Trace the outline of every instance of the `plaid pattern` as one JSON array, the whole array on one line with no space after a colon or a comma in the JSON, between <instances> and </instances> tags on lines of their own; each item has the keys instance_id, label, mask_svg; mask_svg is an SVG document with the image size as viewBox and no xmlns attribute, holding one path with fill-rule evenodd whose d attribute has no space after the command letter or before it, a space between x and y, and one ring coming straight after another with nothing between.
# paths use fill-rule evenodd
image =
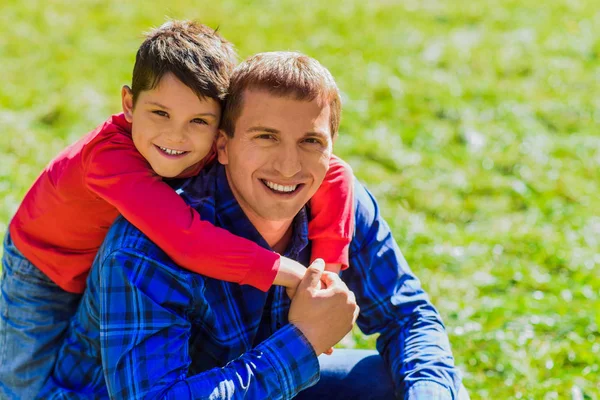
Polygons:
<instances>
[{"instance_id":1,"label":"plaid pattern","mask_svg":"<svg viewBox=\"0 0 600 400\"><path fill-rule=\"evenodd\" d=\"M266 294L252 287L212 279L181 269L139 231L125 220L119 219L113 226L93 265L81 305L71 325L54 370L41 395L47 399L96 398L211 398L288 399L317 381L319 374L317 358L301 333L286 321L290 303L283 288L274 286ZM409 388L419 382L417 389L438 388L455 396L460 382L441 320L401 255L385 223L379 216L376 203L366 189L356 182L356 234L351 246L350 268L342 273L342 278L355 293L361 309L358 325L366 333L380 333L377 346L388 366L400 393L410 393ZM222 166L217 164L184 183L180 191L183 197L198 210L203 219L266 247L267 245L242 212L230 189ZM292 242L285 255L306 264L311 253L307 237L307 212L303 209L294 221Z\"/></svg>"}]
</instances>

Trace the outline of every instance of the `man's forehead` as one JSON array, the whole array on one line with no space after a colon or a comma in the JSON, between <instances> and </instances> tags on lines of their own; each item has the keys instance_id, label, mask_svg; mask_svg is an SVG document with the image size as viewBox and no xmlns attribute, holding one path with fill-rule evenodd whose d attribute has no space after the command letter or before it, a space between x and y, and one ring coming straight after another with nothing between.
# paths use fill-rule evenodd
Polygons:
<instances>
[{"instance_id":1,"label":"man's forehead","mask_svg":"<svg viewBox=\"0 0 600 400\"><path fill-rule=\"evenodd\" d=\"M306 133L313 133L317 135L329 135L330 106L316 99L311 100L299 99L295 94L283 95L276 93L271 93L265 90L249 90L244 93L244 99L237 122L244 122L244 131L261 131L277 133L283 127L294 126Z\"/></svg>"}]
</instances>

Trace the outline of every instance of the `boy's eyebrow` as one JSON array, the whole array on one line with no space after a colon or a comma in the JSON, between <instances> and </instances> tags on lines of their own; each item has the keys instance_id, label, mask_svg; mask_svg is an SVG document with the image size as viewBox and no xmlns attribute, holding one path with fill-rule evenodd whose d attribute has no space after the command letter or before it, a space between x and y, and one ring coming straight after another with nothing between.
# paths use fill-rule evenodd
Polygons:
<instances>
[{"instance_id":1,"label":"boy's eyebrow","mask_svg":"<svg viewBox=\"0 0 600 400\"><path fill-rule=\"evenodd\" d=\"M152 105L168 110L170 110L170 108L158 102L152 101L147 101L146 103L150 105Z\"/></svg>"},{"instance_id":2,"label":"boy's eyebrow","mask_svg":"<svg viewBox=\"0 0 600 400\"><path fill-rule=\"evenodd\" d=\"M153 105L166 110L170 110L170 108L158 102L152 101L147 101L146 104ZM217 117L214 113L210 112L205 112L207 113L198 113L194 115L201 116L199 115L206 116L211 116L215 118Z\"/></svg>"}]
</instances>

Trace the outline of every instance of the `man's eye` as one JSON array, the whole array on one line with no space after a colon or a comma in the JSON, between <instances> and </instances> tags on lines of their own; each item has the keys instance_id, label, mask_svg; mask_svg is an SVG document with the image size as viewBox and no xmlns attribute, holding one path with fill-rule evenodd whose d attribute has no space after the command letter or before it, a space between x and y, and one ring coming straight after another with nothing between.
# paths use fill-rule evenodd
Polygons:
<instances>
[{"instance_id":1,"label":"man's eye","mask_svg":"<svg viewBox=\"0 0 600 400\"><path fill-rule=\"evenodd\" d=\"M160 110L153 110L152 113L162 117L168 117L168 113L164 111Z\"/></svg>"},{"instance_id":2,"label":"man's eye","mask_svg":"<svg viewBox=\"0 0 600 400\"><path fill-rule=\"evenodd\" d=\"M196 118L192 120L193 123L203 125L208 125L208 122L205 120L200 118Z\"/></svg>"},{"instance_id":3,"label":"man's eye","mask_svg":"<svg viewBox=\"0 0 600 400\"><path fill-rule=\"evenodd\" d=\"M271 134L261 134L256 136L257 139L270 140L275 140L275 135Z\"/></svg>"},{"instance_id":4,"label":"man's eye","mask_svg":"<svg viewBox=\"0 0 600 400\"><path fill-rule=\"evenodd\" d=\"M316 144L320 145L321 143L322 142L318 139L314 138L308 138L304 140L306 144L307 143L312 144Z\"/></svg>"}]
</instances>

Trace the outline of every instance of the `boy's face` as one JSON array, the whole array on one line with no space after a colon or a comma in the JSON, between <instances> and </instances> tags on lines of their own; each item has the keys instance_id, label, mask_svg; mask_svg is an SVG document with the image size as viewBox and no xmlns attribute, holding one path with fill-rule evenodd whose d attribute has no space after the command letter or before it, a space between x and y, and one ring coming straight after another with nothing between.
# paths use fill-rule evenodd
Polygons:
<instances>
[{"instance_id":1,"label":"boy's face","mask_svg":"<svg viewBox=\"0 0 600 400\"><path fill-rule=\"evenodd\" d=\"M225 165L230 186L238 202L246 214L256 226L262 222L291 220L315 193L322 182L328 169L333 143L330 131L330 106L323 107L316 101L301 101L288 97L276 96L264 91L246 91L243 96L242 110L236 121L234 135L230 138L221 133L217 144L219 161Z\"/></svg>"},{"instance_id":2,"label":"boy's face","mask_svg":"<svg viewBox=\"0 0 600 400\"><path fill-rule=\"evenodd\" d=\"M209 153L218 130L221 110L220 104L214 98L199 99L195 93L173 75L169 73L163 76L156 88L140 93L134 109L131 90L127 87L123 87L122 94L123 109L126 118L132 125L132 138L137 149L148 162L157 174L163 177L176 177L192 167L200 161Z\"/></svg>"}]
</instances>

